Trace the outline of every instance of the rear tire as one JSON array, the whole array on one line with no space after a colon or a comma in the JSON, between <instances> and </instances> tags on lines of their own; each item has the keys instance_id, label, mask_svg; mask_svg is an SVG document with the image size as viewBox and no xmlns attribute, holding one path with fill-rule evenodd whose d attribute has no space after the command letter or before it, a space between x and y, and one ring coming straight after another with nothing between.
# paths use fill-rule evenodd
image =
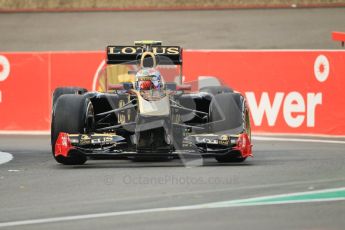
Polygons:
<instances>
[{"instance_id":1,"label":"rear tire","mask_svg":"<svg viewBox=\"0 0 345 230\"><path fill-rule=\"evenodd\" d=\"M88 158L83 154L74 154L67 157L61 156L55 157L55 144L57 139L60 132L65 132L71 134L88 133L93 130L94 122L94 113L92 104L89 98L85 97L81 95L76 95L66 94L59 97L56 102L55 109L52 114L51 137L52 152L54 157L57 162L62 164L69 165L77 165L84 164Z\"/></svg>"}]
</instances>

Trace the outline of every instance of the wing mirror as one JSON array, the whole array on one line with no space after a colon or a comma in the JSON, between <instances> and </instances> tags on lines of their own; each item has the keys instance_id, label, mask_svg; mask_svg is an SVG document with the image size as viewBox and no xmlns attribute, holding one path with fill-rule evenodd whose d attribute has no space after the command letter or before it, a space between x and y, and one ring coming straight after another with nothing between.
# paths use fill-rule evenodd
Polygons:
<instances>
[{"instance_id":1,"label":"wing mirror","mask_svg":"<svg viewBox=\"0 0 345 230\"><path fill-rule=\"evenodd\" d=\"M128 91L133 89L134 87L133 88L133 83L131 82L124 82L123 85L124 90Z\"/></svg>"},{"instance_id":2,"label":"wing mirror","mask_svg":"<svg viewBox=\"0 0 345 230\"><path fill-rule=\"evenodd\" d=\"M128 91L132 89L133 89L133 84L130 82L123 82L125 83L115 84L109 84L108 86L108 90L124 90Z\"/></svg>"},{"instance_id":3,"label":"wing mirror","mask_svg":"<svg viewBox=\"0 0 345 230\"><path fill-rule=\"evenodd\" d=\"M168 90L172 91L176 91L177 85L175 82L169 82L165 83L165 89Z\"/></svg>"}]
</instances>

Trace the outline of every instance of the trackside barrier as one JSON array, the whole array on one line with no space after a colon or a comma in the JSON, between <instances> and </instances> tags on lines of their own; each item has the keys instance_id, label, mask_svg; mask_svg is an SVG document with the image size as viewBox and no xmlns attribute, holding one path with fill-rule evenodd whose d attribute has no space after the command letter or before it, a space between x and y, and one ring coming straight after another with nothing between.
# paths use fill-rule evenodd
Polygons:
<instances>
[{"instance_id":1,"label":"trackside barrier","mask_svg":"<svg viewBox=\"0 0 345 230\"><path fill-rule=\"evenodd\" d=\"M334 135L345 136L345 112L343 108L345 99L345 51L329 50L227 50L220 51L211 50L184 50L184 69L185 81L197 80L199 76L216 76L224 83L245 94L252 116L253 132ZM8 53L0 52L0 132L31 131L50 131L51 96L53 91L58 86L80 86L91 90L97 86L97 71L101 69L104 62L104 52L98 51L96 52L56 52Z\"/></svg>"}]
</instances>

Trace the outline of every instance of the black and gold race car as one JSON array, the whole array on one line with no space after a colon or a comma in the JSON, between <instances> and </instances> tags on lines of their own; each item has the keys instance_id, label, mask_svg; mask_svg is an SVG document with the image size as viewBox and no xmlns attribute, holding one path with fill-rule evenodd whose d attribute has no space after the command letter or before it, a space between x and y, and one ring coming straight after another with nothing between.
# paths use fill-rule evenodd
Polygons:
<instances>
[{"instance_id":1,"label":"black and gold race car","mask_svg":"<svg viewBox=\"0 0 345 230\"><path fill-rule=\"evenodd\" d=\"M222 86L217 79L203 78L187 84L182 82L182 48L175 46L162 46L160 41L139 41L133 46L108 46L106 65L99 73L97 91L89 92L85 89L76 87L57 88L54 92L53 99L51 130L51 141L53 156L57 162L68 165L83 164L89 159L172 159L187 156L213 157L219 162L241 162L252 155L251 135L249 113L245 98L239 93L226 86Z\"/></svg>"}]
</instances>

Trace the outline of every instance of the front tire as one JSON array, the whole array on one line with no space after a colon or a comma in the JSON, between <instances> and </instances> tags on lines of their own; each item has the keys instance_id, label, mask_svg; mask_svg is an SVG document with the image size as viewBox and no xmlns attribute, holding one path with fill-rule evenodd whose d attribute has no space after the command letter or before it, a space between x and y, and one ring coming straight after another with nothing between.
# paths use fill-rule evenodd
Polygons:
<instances>
[{"instance_id":1,"label":"front tire","mask_svg":"<svg viewBox=\"0 0 345 230\"><path fill-rule=\"evenodd\" d=\"M229 152L231 153L228 153L224 155L220 156L216 156L215 159L220 163L238 163L243 162L245 161L247 157L242 157L240 153L233 152Z\"/></svg>"},{"instance_id":2,"label":"front tire","mask_svg":"<svg viewBox=\"0 0 345 230\"><path fill-rule=\"evenodd\" d=\"M87 89L79 87L59 87L55 89L53 94L52 97L52 108L54 109L56 103L58 98L63 95L68 94L74 94L81 95L87 92Z\"/></svg>"},{"instance_id":3,"label":"front tire","mask_svg":"<svg viewBox=\"0 0 345 230\"><path fill-rule=\"evenodd\" d=\"M60 132L63 132L71 134L79 134L88 133L93 130L94 120L94 113L92 104L89 98L79 95L66 94L61 96L57 99L55 109L52 114L51 137L52 152L54 157L57 162L62 164L69 165L77 165L84 164L88 158L83 154L77 154L71 155L67 157L61 156L55 156L55 144L57 139Z\"/></svg>"},{"instance_id":4,"label":"front tire","mask_svg":"<svg viewBox=\"0 0 345 230\"><path fill-rule=\"evenodd\" d=\"M243 113L245 112L244 107L244 98L241 94L235 93L225 93L221 94L215 94L210 104L209 110L211 125L211 132L215 133L219 132L223 132L233 134L238 134L243 132L245 128L244 124L244 117Z\"/></svg>"},{"instance_id":5,"label":"front tire","mask_svg":"<svg viewBox=\"0 0 345 230\"><path fill-rule=\"evenodd\" d=\"M211 131L215 133L221 133L238 134L246 132L250 134L250 126L247 125L247 115L248 115L244 98L241 94L237 93L224 93L220 94L216 94L211 102L209 111L211 123ZM246 160L246 157L242 157L241 153L237 151L233 151L225 154L226 155L215 156L216 160L221 163L236 162L242 162Z\"/></svg>"},{"instance_id":6,"label":"front tire","mask_svg":"<svg viewBox=\"0 0 345 230\"><path fill-rule=\"evenodd\" d=\"M207 86L202 88L198 91L202 92L206 92L211 94L214 95L226 93L232 93L234 92L233 89L230 88L226 86Z\"/></svg>"}]
</instances>

